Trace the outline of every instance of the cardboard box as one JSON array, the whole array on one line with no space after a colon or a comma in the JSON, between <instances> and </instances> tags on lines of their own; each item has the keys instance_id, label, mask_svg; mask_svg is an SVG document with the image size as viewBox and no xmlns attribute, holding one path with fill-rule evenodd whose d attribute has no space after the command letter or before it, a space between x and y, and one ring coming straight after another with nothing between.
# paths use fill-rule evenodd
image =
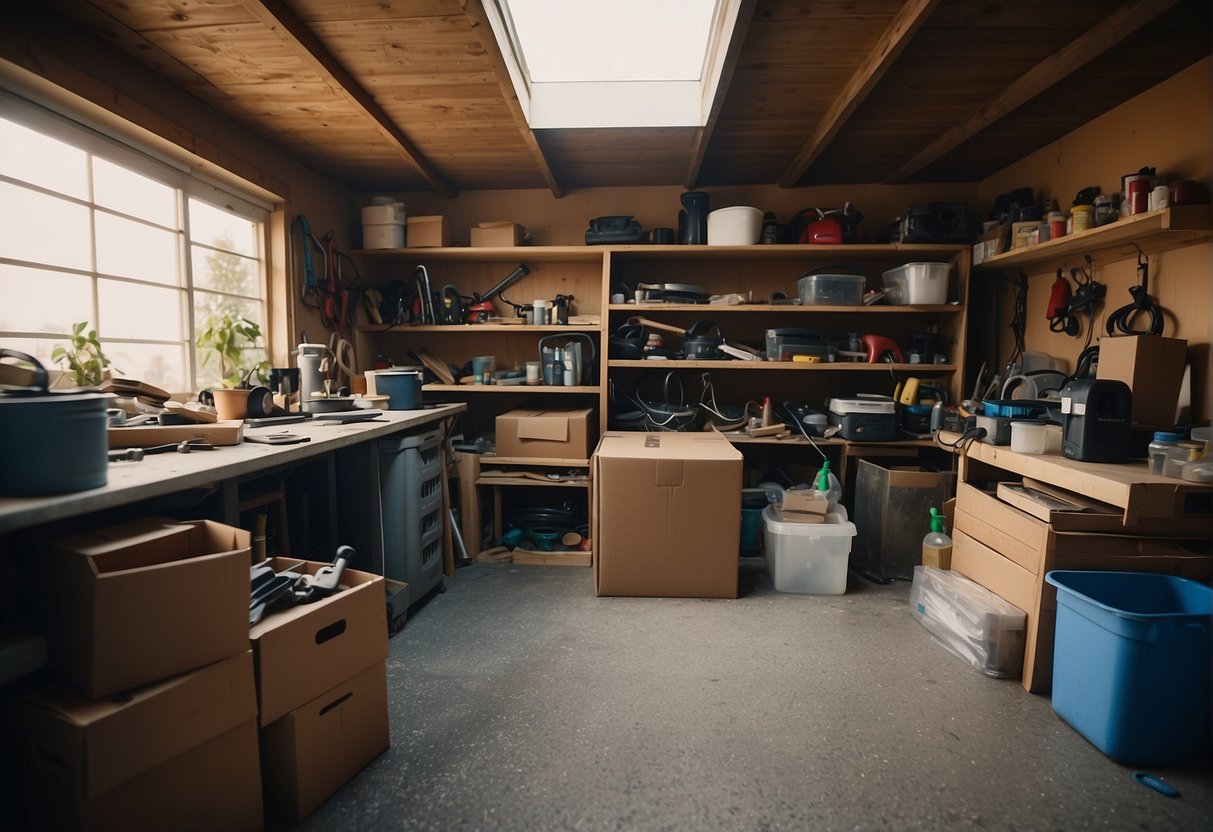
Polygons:
<instances>
[{"instance_id":1,"label":"cardboard box","mask_svg":"<svg viewBox=\"0 0 1213 832\"><path fill-rule=\"evenodd\" d=\"M163 518L147 518L58 540L29 559L37 578L36 608L48 635L48 664L71 679L92 697L101 697L199 667L248 650L250 532L211 521L179 522Z\"/></svg>"},{"instance_id":2,"label":"cardboard box","mask_svg":"<svg viewBox=\"0 0 1213 832\"><path fill-rule=\"evenodd\" d=\"M1120 380L1126 383L1132 391L1132 424L1162 429L1172 427L1176 421L1178 402L1187 358L1187 340L1145 335L1131 336L1101 337L1099 341L1099 355L1096 375L1098 379Z\"/></svg>"},{"instance_id":3,"label":"cardboard box","mask_svg":"<svg viewBox=\"0 0 1213 832\"><path fill-rule=\"evenodd\" d=\"M860 458L857 470L854 502L857 533L851 557L851 564L859 570L884 579L913 579L913 567L922 563L922 539L930 530L930 507L941 509L952 493L952 474L944 472L930 471L916 466L888 467Z\"/></svg>"},{"instance_id":4,"label":"cardboard box","mask_svg":"<svg viewBox=\"0 0 1213 832\"><path fill-rule=\"evenodd\" d=\"M355 675L372 664L386 659L388 651L384 580L382 576L346 568L342 575L340 591L322 600L270 613L247 632L254 650L260 720L262 726L268 725ZM279 573L293 567L302 574L314 574L327 564L274 557L267 562Z\"/></svg>"},{"instance_id":5,"label":"cardboard box","mask_svg":"<svg viewBox=\"0 0 1213 832\"><path fill-rule=\"evenodd\" d=\"M31 828L100 829L259 830L263 824L260 768L251 652L246 652L114 699L92 700L63 683L41 688L25 696L19 704Z\"/></svg>"},{"instance_id":6,"label":"cardboard box","mask_svg":"<svg viewBox=\"0 0 1213 832\"><path fill-rule=\"evenodd\" d=\"M1205 581L1213 572L1213 557L1208 539L1146 537L1118 534L1065 533L965 482L958 486L953 541L952 567L1026 612L1027 617L1026 640L1022 685L1031 692L1046 692L1051 690L1056 589L1044 581L1045 574L1052 569L1084 569L1159 572Z\"/></svg>"},{"instance_id":7,"label":"cardboard box","mask_svg":"<svg viewBox=\"0 0 1213 832\"><path fill-rule=\"evenodd\" d=\"M597 595L736 598L738 585L742 456L719 432L669 433L608 432L602 437L592 461L595 588Z\"/></svg>"},{"instance_id":8,"label":"cardboard box","mask_svg":"<svg viewBox=\"0 0 1213 832\"><path fill-rule=\"evenodd\" d=\"M261 733L266 807L271 815L295 824L306 817L390 745L384 661L377 661L374 665L327 691L264 728Z\"/></svg>"},{"instance_id":9,"label":"cardboard box","mask_svg":"<svg viewBox=\"0 0 1213 832\"><path fill-rule=\"evenodd\" d=\"M481 222L470 230L470 247L512 247L521 245L526 229L520 224L508 221Z\"/></svg>"},{"instance_id":10,"label":"cardboard box","mask_svg":"<svg viewBox=\"0 0 1213 832\"><path fill-rule=\"evenodd\" d=\"M503 457L546 458L580 460L588 459L596 432L595 412L593 407L568 410L530 409L511 410L496 417L496 454Z\"/></svg>"},{"instance_id":11,"label":"cardboard box","mask_svg":"<svg viewBox=\"0 0 1213 832\"><path fill-rule=\"evenodd\" d=\"M406 221L406 247L410 248L433 247L449 247L452 243L452 231L450 223L445 216L436 215L426 216L407 216Z\"/></svg>"}]
</instances>

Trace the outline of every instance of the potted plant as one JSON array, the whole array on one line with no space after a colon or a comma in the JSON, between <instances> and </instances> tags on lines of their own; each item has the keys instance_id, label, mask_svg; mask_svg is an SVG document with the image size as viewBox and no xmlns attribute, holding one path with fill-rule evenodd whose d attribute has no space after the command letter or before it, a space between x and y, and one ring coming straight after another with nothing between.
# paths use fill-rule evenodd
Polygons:
<instances>
[{"instance_id":1,"label":"potted plant","mask_svg":"<svg viewBox=\"0 0 1213 832\"><path fill-rule=\"evenodd\" d=\"M103 353L96 329L86 329L89 322L83 321L72 324L72 334L69 338L67 346L56 346L52 351L51 360L64 367L64 373L72 377L77 387L96 387L101 385L105 379L107 368L112 367L110 359Z\"/></svg>"},{"instance_id":2,"label":"potted plant","mask_svg":"<svg viewBox=\"0 0 1213 832\"><path fill-rule=\"evenodd\" d=\"M260 378L269 362L264 360L246 364L250 351L256 348L262 333L260 327L256 322L239 315L225 313L208 317L204 329L197 335L196 344L203 352L201 363L206 366L212 363L208 358L216 362L221 386L212 390L219 419L238 419L246 416L249 382L254 373Z\"/></svg>"}]
</instances>

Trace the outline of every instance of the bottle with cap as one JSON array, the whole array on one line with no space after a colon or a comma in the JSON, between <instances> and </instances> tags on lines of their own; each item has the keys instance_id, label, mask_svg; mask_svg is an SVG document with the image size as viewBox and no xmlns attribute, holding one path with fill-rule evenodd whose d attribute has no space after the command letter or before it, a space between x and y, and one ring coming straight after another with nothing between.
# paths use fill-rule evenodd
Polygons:
<instances>
[{"instance_id":1,"label":"bottle with cap","mask_svg":"<svg viewBox=\"0 0 1213 832\"><path fill-rule=\"evenodd\" d=\"M922 545L922 565L942 569L950 569L953 542L951 538L945 533L944 518L935 507L930 507L930 530L923 540Z\"/></svg>"},{"instance_id":2,"label":"bottle with cap","mask_svg":"<svg viewBox=\"0 0 1213 832\"><path fill-rule=\"evenodd\" d=\"M834 511L840 509L839 502L841 495L841 485L836 476L831 472L828 459L823 459L822 465L816 474L815 481L816 490L825 496L829 504L829 511Z\"/></svg>"}]
</instances>

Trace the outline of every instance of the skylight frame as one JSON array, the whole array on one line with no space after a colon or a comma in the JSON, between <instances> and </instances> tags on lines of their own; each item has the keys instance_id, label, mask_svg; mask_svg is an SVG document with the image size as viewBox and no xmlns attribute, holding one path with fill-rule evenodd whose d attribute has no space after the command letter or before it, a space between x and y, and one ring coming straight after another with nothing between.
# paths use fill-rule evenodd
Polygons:
<instances>
[{"instance_id":1,"label":"skylight frame","mask_svg":"<svg viewBox=\"0 0 1213 832\"><path fill-rule=\"evenodd\" d=\"M694 80L678 80L533 82L507 0L484 0L485 11L498 42L523 112L531 129L671 127L702 127L707 123L742 0L715 0L699 77Z\"/></svg>"}]
</instances>

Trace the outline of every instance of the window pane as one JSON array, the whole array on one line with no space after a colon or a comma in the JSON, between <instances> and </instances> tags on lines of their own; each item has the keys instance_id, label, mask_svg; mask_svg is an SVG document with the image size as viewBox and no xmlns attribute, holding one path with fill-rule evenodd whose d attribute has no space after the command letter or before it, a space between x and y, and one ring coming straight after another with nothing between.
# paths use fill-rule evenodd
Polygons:
<instances>
[{"instance_id":1,"label":"window pane","mask_svg":"<svg viewBox=\"0 0 1213 832\"><path fill-rule=\"evenodd\" d=\"M174 188L128 170L103 159L94 158L94 200L97 204L165 226L177 228L176 193Z\"/></svg>"},{"instance_id":2,"label":"window pane","mask_svg":"<svg viewBox=\"0 0 1213 832\"><path fill-rule=\"evenodd\" d=\"M121 369L121 376L139 379L172 393L186 393L192 389L187 379L185 345L164 345L117 343L109 343L102 340L103 350L115 367Z\"/></svg>"},{"instance_id":3,"label":"window pane","mask_svg":"<svg viewBox=\"0 0 1213 832\"><path fill-rule=\"evenodd\" d=\"M171 285L181 285L178 266L177 248L178 234L172 231L154 227L99 211L96 216L98 272L141 279Z\"/></svg>"},{"instance_id":4,"label":"window pane","mask_svg":"<svg viewBox=\"0 0 1213 832\"><path fill-rule=\"evenodd\" d=\"M263 321L260 303L199 291L195 291L194 296L195 331L198 336L207 328L211 320L227 315L244 317L257 323L263 332L256 347L245 347L239 365L244 368L252 367L267 359ZM213 383L219 380L221 375L218 357L212 349L197 349L196 357L199 383ZM233 367L226 367L229 373Z\"/></svg>"},{"instance_id":5,"label":"window pane","mask_svg":"<svg viewBox=\"0 0 1213 832\"><path fill-rule=\"evenodd\" d=\"M50 338L19 338L7 337L0 339L0 347L11 349L35 357L47 370L59 369L49 358L55 346L66 345L65 340Z\"/></svg>"},{"instance_id":6,"label":"window pane","mask_svg":"<svg viewBox=\"0 0 1213 832\"><path fill-rule=\"evenodd\" d=\"M73 322L90 321L92 317L92 285L89 276L57 272L0 264L0 326L0 330L27 332L70 333Z\"/></svg>"},{"instance_id":7,"label":"window pane","mask_svg":"<svg viewBox=\"0 0 1213 832\"><path fill-rule=\"evenodd\" d=\"M5 119L0 119L0 173L60 193L82 199L87 199L87 153Z\"/></svg>"},{"instance_id":8,"label":"window pane","mask_svg":"<svg viewBox=\"0 0 1213 832\"><path fill-rule=\"evenodd\" d=\"M99 317L98 331L103 337L182 341L186 339L183 325L182 294L178 290L112 280L99 279L98 283Z\"/></svg>"},{"instance_id":9,"label":"window pane","mask_svg":"<svg viewBox=\"0 0 1213 832\"><path fill-rule=\"evenodd\" d=\"M257 243L257 224L241 216L222 210L192 197L189 201L191 241L253 257L259 256L259 247Z\"/></svg>"},{"instance_id":10,"label":"window pane","mask_svg":"<svg viewBox=\"0 0 1213 832\"><path fill-rule=\"evenodd\" d=\"M191 248L194 286L200 289L210 289L225 293L255 297L260 295L260 275L257 261L227 252L195 246Z\"/></svg>"},{"instance_id":11,"label":"window pane","mask_svg":"<svg viewBox=\"0 0 1213 832\"><path fill-rule=\"evenodd\" d=\"M0 256L50 265L81 269L90 269L89 208L8 183L0 183Z\"/></svg>"}]
</instances>

